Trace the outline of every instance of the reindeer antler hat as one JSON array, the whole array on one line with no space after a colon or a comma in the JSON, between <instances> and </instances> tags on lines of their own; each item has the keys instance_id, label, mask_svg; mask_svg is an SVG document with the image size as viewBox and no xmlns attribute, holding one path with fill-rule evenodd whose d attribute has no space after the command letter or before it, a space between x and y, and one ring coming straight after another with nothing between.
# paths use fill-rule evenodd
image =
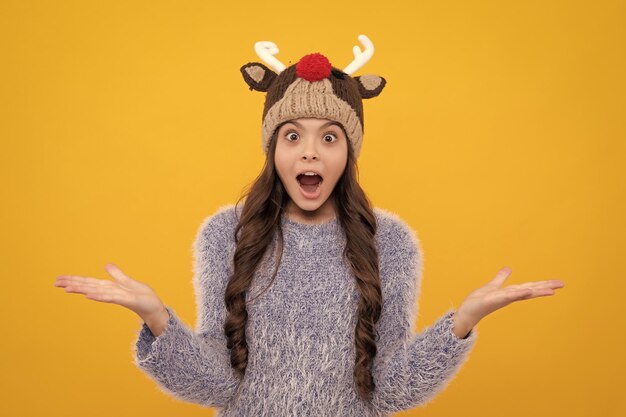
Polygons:
<instances>
[{"instance_id":1,"label":"reindeer antler hat","mask_svg":"<svg viewBox=\"0 0 626 417\"><path fill-rule=\"evenodd\" d=\"M267 92L264 105L262 129L263 151L267 154L269 147L269 141L278 126L285 121L305 117L327 118L339 122L343 125L357 159L360 153L364 128L362 100L378 96L386 84L386 80L381 76L369 74L353 77L349 76L363 66L373 56L374 46L366 35L357 36L365 48L362 52L358 46L353 47L355 60L342 70L333 67L327 58L320 53L314 53L303 56L296 64L286 67L275 56L279 51L274 43L267 41L256 42L255 51L261 59L277 72L258 62L251 62L242 66L240 70L251 90Z\"/></svg>"}]
</instances>

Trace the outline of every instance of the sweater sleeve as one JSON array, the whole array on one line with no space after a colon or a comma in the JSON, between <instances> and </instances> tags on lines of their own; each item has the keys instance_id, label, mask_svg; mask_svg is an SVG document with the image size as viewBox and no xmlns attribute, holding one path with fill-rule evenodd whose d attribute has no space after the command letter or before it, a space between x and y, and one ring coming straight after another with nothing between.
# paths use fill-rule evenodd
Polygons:
<instances>
[{"instance_id":1,"label":"sweater sleeve","mask_svg":"<svg viewBox=\"0 0 626 417\"><path fill-rule=\"evenodd\" d=\"M410 409L427 403L446 387L467 359L477 337L477 332L475 328L463 339L456 336L452 330L454 309L450 309L438 319L435 323L418 334L414 331L417 317L417 297L419 296L423 266L423 257L419 242L413 231L403 222L393 220L381 237L379 251L381 282L383 294L383 309L378 327L377 355L373 365L373 375L376 386L373 398L373 405L382 412L391 413Z\"/></svg>"},{"instance_id":2,"label":"sweater sleeve","mask_svg":"<svg viewBox=\"0 0 626 417\"><path fill-rule=\"evenodd\" d=\"M228 217L231 211L221 210L213 216L206 219L201 226L193 243L194 265L193 283L195 291L197 310L197 329L193 331L184 324L170 306L165 306L170 315L165 331L156 338L147 325L143 322L135 343L134 362L147 376L155 381L160 390L182 401L199 404L205 407L217 407L222 408L235 393L240 381L230 366L230 357L223 331L225 312L223 296L228 277L228 254L233 245L228 234L234 230Z\"/></svg>"}]
</instances>

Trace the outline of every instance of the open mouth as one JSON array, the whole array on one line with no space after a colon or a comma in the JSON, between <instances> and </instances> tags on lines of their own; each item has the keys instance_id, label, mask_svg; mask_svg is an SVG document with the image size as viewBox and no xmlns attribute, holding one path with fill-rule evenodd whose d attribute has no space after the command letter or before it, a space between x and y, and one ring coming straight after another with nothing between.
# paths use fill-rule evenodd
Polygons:
<instances>
[{"instance_id":1,"label":"open mouth","mask_svg":"<svg viewBox=\"0 0 626 417\"><path fill-rule=\"evenodd\" d=\"M312 171L308 171L298 175L296 178L299 184L301 189L305 192L309 194L315 194L319 189L323 180L322 176Z\"/></svg>"}]
</instances>

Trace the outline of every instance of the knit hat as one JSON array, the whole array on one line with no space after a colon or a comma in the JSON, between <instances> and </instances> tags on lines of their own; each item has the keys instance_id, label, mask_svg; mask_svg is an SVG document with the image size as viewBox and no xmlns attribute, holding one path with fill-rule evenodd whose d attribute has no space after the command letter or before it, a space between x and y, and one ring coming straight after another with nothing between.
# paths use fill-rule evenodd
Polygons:
<instances>
[{"instance_id":1,"label":"knit hat","mask_svg":"<svg viewBox=\"0 0 626 417\"><path fill-rule=\"evenodd\" d=\"M364 65L372 57L374 50L372 42L364 35L357 36L365 48L362 52L358 46L353 46L354 61L342 70L332 66L328 59L320 53L313 53L303 56L296 64L286 67L275 56L279 50L273 42L262 41L255 43L255 51L261 59L276 71L259 62L249 62L240 68L243 77L251 90L266 92L262 121L262 146L264 153L268 152L270 139L279 125L288 120L309 117L330 119L342 123L357 159L360 153L364 128L362 100L378 96L386 84L386 80L380 76L371 74L351 77L353 73Z\"/></svg>"}]
</instances>

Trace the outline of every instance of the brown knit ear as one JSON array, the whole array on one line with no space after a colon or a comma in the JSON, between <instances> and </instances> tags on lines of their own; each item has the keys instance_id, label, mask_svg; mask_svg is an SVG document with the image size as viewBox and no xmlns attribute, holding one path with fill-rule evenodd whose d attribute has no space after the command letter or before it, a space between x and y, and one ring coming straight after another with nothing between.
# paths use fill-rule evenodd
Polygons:
<instances>
[{"instance_id":1,"label":"brown knit ear","mask_svg":"<svg viewBox=\"0 0 626 417\"><path fill-rule=\"evenodd\" d=\"M353 77L357 82L360 94L363 99L367 99L378 96L381 92L386 84L386 80L382 77L377 75L372 74L360 75L362 76Z\"/></svg>"},{"instance_id":2,"label":"brown knit ear","mask_svg":"<svg viewBox=\"0 0 626 417\"><path fill-rule=\"evenodd\" d=\"M243 65L240 70L246 83L249 85L250 89L265 92L267 91L269 87L277 76L277 74L262 63L256 62L250 62L250 63Z\"/></svg>"}]
</instances>

